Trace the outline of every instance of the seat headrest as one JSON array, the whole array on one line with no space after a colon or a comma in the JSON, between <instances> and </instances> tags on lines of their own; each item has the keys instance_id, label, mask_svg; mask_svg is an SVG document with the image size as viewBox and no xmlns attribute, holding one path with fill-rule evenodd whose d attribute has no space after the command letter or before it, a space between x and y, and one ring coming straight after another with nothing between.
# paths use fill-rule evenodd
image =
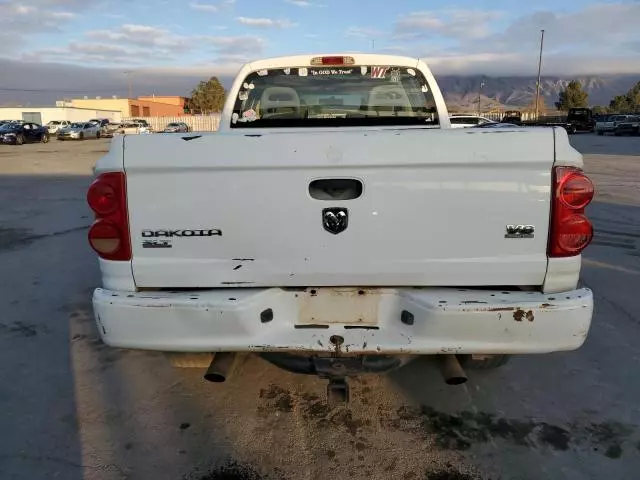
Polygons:
<instances>
[{"instance_id":1,"label":"seat headrest","mask_svg":"<svg viewBox=\"0 0 640 480\"><path fill-rule=\"evenodd\" d=\"M270 87L265 89L261 96L260 105L262 116L269 113L277 113L278 109L287 108L300 109L300 99L297 93L293 88L287 87Z\"/></svg>"}]
</instances>

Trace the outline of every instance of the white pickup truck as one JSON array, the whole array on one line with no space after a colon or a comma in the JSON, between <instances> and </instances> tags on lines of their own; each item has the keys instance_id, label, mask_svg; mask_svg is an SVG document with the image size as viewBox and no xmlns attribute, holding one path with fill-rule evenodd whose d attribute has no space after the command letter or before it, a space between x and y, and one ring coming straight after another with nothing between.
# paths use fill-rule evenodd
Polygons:
<instances>
[{"instance_id":1,"label":"white pickup truck","mask_svg":"<svg viewBox=\"0 0 640 480\"><path fill-rule=\"evenodd\" d=\"M509 354L537 354L578 349L587 337L593 313L592 291L578 286L582 251L592 239L593 229L584 212L595 190L582 170L582 156L570 146L564 128L453 129L439 87L424 61L396 56L357 54L284 57L259 61L243 66L229 91L218 133L115 136L109 152L96 165L96 178L88 192L88 202L97 217L87 236L99 259L103 284L93 295L95 317L102 340L113 347L169 352L177 366L207 366L206 379L221 382L231 373L235 354L250 351L285 369L329 379L329 399L348 399L347 376L392 370L421 355L435 355L448 384L465 382L464 366L492 367L502 364Z\"/></svg>"}]
</instances>

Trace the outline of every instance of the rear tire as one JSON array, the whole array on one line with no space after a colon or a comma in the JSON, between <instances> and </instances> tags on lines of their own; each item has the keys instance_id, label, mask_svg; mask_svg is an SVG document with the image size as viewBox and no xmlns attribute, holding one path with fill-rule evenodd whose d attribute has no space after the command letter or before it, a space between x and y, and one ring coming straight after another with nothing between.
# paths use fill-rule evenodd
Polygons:
<instances>
[{"instance_id":1,"label":"rear tire","mask_svg":"<svg viewBox=\"0 0 640 480\"><path fill-rule=\"evenodd\" d=\"M177 368L208 368L213 359L213 353L165 353L172 365Z\"/></svg>"},{"instance_id":2,"label":"rear tire","mask_svg":"<svg viewBox=\"0 0 640 480\"><path fill-rule=\"evenodd\" d=\"M23 145L25 140L23 135L19 134L16 136L15 143L17 145Z\"/></svg>"},{"instance_id":3,"label":"rear tire","mask_svg":"<svg viewBox=\"0 0 640 480\"><path fill-rule=\"evenodd\" d=\"M49 141L49 135L47 134L43 134L41 138L41 143L48 143Z\"/></svg>"},{"instance_id":4,"label":"rear tire","mask_svg":"<svg viewBox=\"0 0 640 480\"><path fill-rule=\"evenodd\" d=\"M467 355L461 356L460 361L462 365L465 369L476 370L490 370L498 368L505 365L511 359L510 355L497 354L499 355Z\"/></svg>"},{"instance_id":5,"label":"rear tire","mask_svg":"<svg viewBox=\"0 0 640 480\"><path fill-rule=\"evenodd\" d=\"M600 131L598 131L597 134L599 136L603 136L604 134L604 132Z\"/></svg>"}]
</instances>

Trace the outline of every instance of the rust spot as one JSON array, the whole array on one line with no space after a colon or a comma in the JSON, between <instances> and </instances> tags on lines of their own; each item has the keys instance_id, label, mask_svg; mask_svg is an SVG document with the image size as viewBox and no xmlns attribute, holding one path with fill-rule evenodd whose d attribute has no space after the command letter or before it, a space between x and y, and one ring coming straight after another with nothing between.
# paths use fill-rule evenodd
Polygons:
<instances>
[{"instance_id":1,"label":"rust spot","mask_svg":"<svg viewBox=\"0 0 640 480\"><path fill-rule=\"evenodd\" d=\"M238 265L234 267L233 270L237 270L241 268L242 266L243 265Z\"/></svg>"},{"instance_id":2,"label":"rust spot","mask_svg":"<svg viewBox=\"0 0 640 480\"><path fill-rule=\"evenodd\" d=\"M222 285L241 285L252 284L256 282L221 282Z\"/></svg>"},{"instance_id":3,"label":"rust spot","mask_svg":"<svg viewBox=\"0 0 640 480\"><path fill-rule=\"evenodd\" d=\"M548 303L544 303L540 305L540 308L543 309L553 307L553 305Z\"/></svg>"},{"instance_id":4,"label":"rust spot","mask_svg":"<svg viewBox=\"0 0 640 480\"><path fill-rule=\"evenodd\" d=\"M499 307L495 308L490 308L486 311L493 312L512 311L516 309L513 307Z\"/></svg>"},{"instance_id":5,"label":"rust spot","mask_svg":"<svg viewBox=\"0 0 640 480\"><path fill-rule=\"evenodd\" d=\"M463 301L462 304L485 304L488 302L480 301Z\"/></svg>"},{"instance_id":6,"label":"rust spot","mask_svg":"<svg viewBox=\"0 0 640 480\"><path fill-rule=\"evenodd\" d=\"M534 320L534 315L532 310L529 310L526 314L526 318L529 322L533 322Z\"/></svg>"},{"instance_id":7,"label":"rust spot","mask_svg":"<svg viewBox=\"0 0 640 480\"><path fill-rule=\"evenodd\" d=\"M518 322L521 322L525 316L526 315L523 309L518 309L514 312L513 316L514 320Z\"/></svg>"},{"instance_id":8,"label":"rust spot","mask_svg":"<svg viewBox=\"0 0 640 480\"><path fill-rule=\"evenodd\" d=\"M233 258L232 261L255 261L255 259L251 258Z\"/></svg>"}]
</instances>

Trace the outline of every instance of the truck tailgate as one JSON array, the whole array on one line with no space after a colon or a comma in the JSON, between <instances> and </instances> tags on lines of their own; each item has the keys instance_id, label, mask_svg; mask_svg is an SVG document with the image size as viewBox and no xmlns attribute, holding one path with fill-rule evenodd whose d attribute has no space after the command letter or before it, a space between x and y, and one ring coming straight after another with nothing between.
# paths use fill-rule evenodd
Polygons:
<instances>
[{"instance_id":1,"label":"truck tailgate","mask_svg":"<svg viewBox=\"0 0 640 480\"><path fill-rule=\"evenodd\" d=\"M132 267L137 287L182 288L284 286L439 286L542 285L546 273L551 174L554 157L554 130L540 128L512 130L356 130L234 134L163 135L125 137L122 152L126 174L129 218L133 254ZM360 197L346 200L333 197L315 198L309 187L313 180L334 178L359 180L363 188ZM349 218L345 229L336 234L325 227L325 214Z\"/></svg>"}]
</instances>

